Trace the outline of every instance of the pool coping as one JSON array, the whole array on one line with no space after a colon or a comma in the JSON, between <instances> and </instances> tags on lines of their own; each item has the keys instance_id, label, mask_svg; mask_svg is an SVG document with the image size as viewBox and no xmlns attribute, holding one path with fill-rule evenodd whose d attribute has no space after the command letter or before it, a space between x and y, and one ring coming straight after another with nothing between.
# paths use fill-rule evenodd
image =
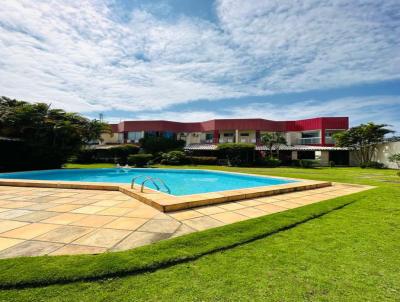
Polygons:
<instances>
[{"instance_id":1,"label":"pool coping","mask_svg":"<svg viewBox=\"0 0 400 302\"><path fill-rule=\"evenodd\" d=\"M310 180L272 176L259 175L246 173L218 171L217 172L265 177L270 177L289 180L296 180L297 182L276 185L264 186L233 190L178 196L172 195L145 187L144 193L140 191L140 187L131 188L129 184L113 183L90 182L55 181L10 179L0 179L0 186L32 187L49 188L72 189L99 190L119 191L159 210L163 212L170 212L180 210L190 209L196 207L255 198L260 197L264 197L293 192L301 191L320 188L331 186L331 182ZM205 170L214 172L214 170Z\"/></svg>"}]
</instances>

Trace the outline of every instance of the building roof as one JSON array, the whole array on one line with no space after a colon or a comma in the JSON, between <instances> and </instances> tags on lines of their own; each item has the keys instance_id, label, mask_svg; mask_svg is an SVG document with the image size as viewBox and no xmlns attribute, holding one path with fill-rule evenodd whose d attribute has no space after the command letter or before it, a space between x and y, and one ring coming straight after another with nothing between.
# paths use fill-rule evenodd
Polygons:
<instances>
[{"instance_id":1,"label":"building roof","mask_svg":"<svg viewBox=\"0 0 400 302\"><path fill-rule=\"evenodd\" d=\"M160 120L134 121L123 121L118 124L112 124L113 130L114 132L116 128L118 132L151 131L193 132L197 132L233 130L237 129L243 131L248 130L271 131L279 131L283 132L292 131L302 131L322 129L348 129L349 123L348 117L318 117L303 120L281 121L268 120L259 118L249 119L218 119L199 122L180 122Z\"/></svg>"},{"instance_id":2,"label":"building roof","mask_svg":"<svg viewBox=\"0 0 400 302\"><path fill-rule=\"evenodd\" d=\"M297 145L289 146L283 145L278 149L282 150L295 151L340 151L349 150L346 148L344 148L332 146L317 146L301 145ZM217 150L217 145L215 144L189 144L191 145L187 145L184 149L188 151L193 150ZM264 145L257 145L255 148L256 151L268 151L269 149Z\"/></svg>"}]
</instances>

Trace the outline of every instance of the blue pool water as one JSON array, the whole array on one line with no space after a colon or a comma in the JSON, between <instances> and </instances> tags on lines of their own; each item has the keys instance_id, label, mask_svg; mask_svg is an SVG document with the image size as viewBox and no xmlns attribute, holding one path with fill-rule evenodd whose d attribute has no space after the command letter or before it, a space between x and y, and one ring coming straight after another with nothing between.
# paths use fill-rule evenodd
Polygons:
<instances>
[{"instance_id":1,"label":"blue pool water","mask_svg":"<svg viewBox=\"0 0 400 302\"><path fill-rule=\"evenodd\" d=\"M119 168L111 168L109 169L69 169L5 173L0 173L0 178L17 179L73 181L92 182L125 183L131 183L133 177L141 175L160 178L165 182L170 189L170 194L178 196L192 194L222 191L264 186L283 184L297 182L293 180L281 179L241 174L201 170L150 169L141 169L135 168L131 169ZM154 189L155 187L152 183L146 182L145 186ZM141 184L144 178L139 178L135 183ZM161 191L167 192L161 184L160 186Z\"/></svg>"}]
</instances>

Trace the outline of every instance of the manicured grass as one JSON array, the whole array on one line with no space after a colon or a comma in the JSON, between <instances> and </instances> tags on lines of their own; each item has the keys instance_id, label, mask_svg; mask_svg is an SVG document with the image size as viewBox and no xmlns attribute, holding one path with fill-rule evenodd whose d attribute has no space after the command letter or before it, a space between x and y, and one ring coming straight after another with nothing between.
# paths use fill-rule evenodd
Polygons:
<instances>
[{"instance_id":1,"label":"manicured grass","mask_svg":"<svg viewBox=\"0 0 400 302\"><path fill-rule=\"evenodd\" d=\"M46 257L12 259L0 261L0 284L47 283L93 277L94 281L82 281L63 285L59 284L34 288L5 290L0 293L0 300L29 301L43 300L68 301L231 301L374 301L378 300L391 301L400 299L400 258L398 254L400 247L400 179L393 170L364 170L357 168L332 168L313 169L281 168L268 169L224 168L217 169L242 172L378 185L375 189L268 216L193 234L130 251L94 256ZM107 279L97 280L101 276L109 275ZM154 272L150 268L158 268Z\"/></svg>"},{"instance_id":2,"label":"manicured grass","mask_svg":"<svg viewBox=\"0 0 400 302\"><path fill-rule=\"evenodd\" d=\"M396 184L400 185L400 178L396 174L398 170L386 169L362 169L358 167L339 167L329 168L325 167L309 169L289 167L265 168L246 168L218 166L162 166L160 165L155 167L174 169L172 168L185 169L204 169L235 172L288 177L331 181L360 184L380 186L394 182Z\"/></svg>"},{"instance_id":3,"label":"manicured grass","mask_svg":"<svg viewBox=\"0 0 400 302\"><path fill-rule=\"evenodd\" d=\"M109 163L102 163L86 164L82 164L66 163L63 168L74 169L83 169L87 168L91 169L98 168L113 168L117 165Z\"/></svg>"},{"instance_id":4,"label":"manicured grass","mask_svg":"<svg viewBox=\"0 0 400 302\"><path fill-rule=\"evenodd\" d=\"M391 182L400 183L400 177L395 175L398 171L390 169L362 169L358 167L345 167L325 168L327 167L309 169L288 167L266 168L247 168L219 166L196 166L192 165L182 166L169 166L157 165L152 168L185 169L204 169L246 173L288 177L308 179L333 181L340 182L363 184L370 185L376 185L380 186ZM86 168L112 168L116 165L107 163L100 163L96 164L66 164L65 168L83 169Z\"/></svg>"},{"instance_id":5,"label":"manicured grass","mask_svg":"<svg viewBox=\"0 0 400 302\"><path fill-rule=\"evenodd\" d=\"M48 257L29 257L0 260L1 269L0 274L0 288L34 285L40 285L113 276L120 274L130 273L157 268L170 264L197 258L202 255L228 248L270 235L284 229L289 228L347 205L358 199L354 195L346 198L336 199L307 206L259 218L191 234L129 251L91 255Z\"/></svg>"}]
</instances>

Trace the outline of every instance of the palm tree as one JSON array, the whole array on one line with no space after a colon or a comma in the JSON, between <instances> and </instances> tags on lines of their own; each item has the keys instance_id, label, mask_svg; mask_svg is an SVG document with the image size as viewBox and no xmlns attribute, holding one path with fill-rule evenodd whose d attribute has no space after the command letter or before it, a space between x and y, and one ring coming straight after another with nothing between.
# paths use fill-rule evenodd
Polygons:
<instances>
[{"instance_id":1,"label":"palm tree","mask_svg":"<svg viewBox=\"0 0 400 302\"><path fill-rule=\"evenodd\" d=\"M282 134L281 132L270 132L265 134L261 137L261 139L262 143L268 148L270 157L272 158L273 156L273 149L275 149L279 159L279 154L280 146L282 145L286 145L287 143L285 138Z\"/></svg>"}]
</instances>

